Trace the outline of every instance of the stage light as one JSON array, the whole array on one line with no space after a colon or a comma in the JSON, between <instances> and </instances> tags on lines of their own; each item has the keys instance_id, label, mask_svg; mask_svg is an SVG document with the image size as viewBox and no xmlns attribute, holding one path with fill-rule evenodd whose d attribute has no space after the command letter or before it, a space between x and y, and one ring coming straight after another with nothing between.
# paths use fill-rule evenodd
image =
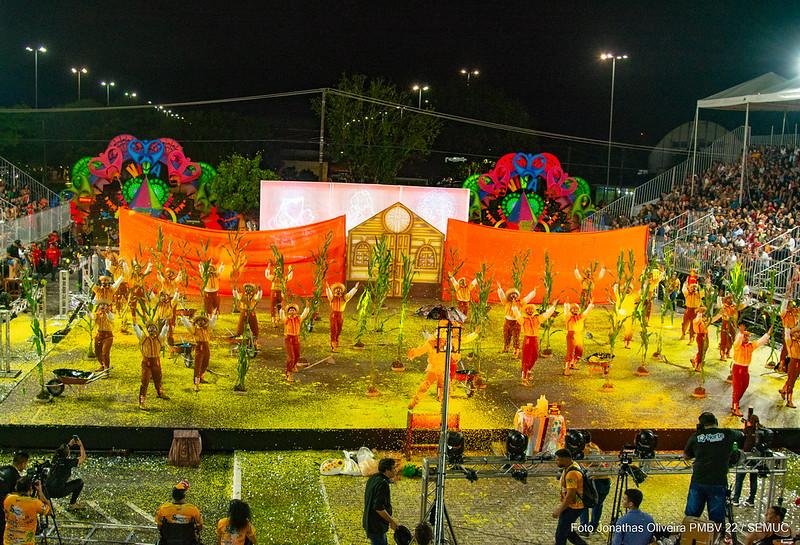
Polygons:
<instances>
[{"instance_id":1,"label":"stage light","mask_svg":"<svg viewBox=\"0 0 800 545\"><path fill-rule=\"evenodd\" d=\"M635 440L635 447L636 455L641 458L654 458L656 452L658 436L651 430L642 430L637 433Z\"/></svg>"},{"instance_id":2,"label":"stage light","mask_svg":"<svg viewBox=\"0 0 800 545\"><path fill-rule=\"evenodd\" d=\"M506 440L506 454L510 461L524 461L526 458L526 452L528 441L527 436L516 430L510 430L507 435Z\"/></svg>"},{"instance_id":3,"label":"stage light","mask_svg":"<svg viewBox=\"0 0 800 545\"><path fill-rule=\"evenodd\" d=\"M463 463L464 451L464 443L465 445L463 434L456 431L449 431L447 435L446 452L447 460L449 464L459 464Z\"/></svg>"},{"instance_id":4,"label":"stage light","mask_svg":"<svg viewBox=\"0 0 800 545\"><path fill-rule=\"evenodd\" d=\"M569 429L565 436L565 447L572 455L573 459L579 460L584 458L584 450L587 444L591 442L591 434L585 430Z\"/></svg>"},{"instance_id":5,"label":"stage light","mask_svg":"<svg viewBox=\"0 0 800 545\"><path fill-rule=\"evenodd\" d=\"M772 457L773 453L771 449L774 441L774 431L768 428L758 427L755 433L755 441L754 450L762 457Z\"/></svg>"},{"instance_id":6,"label":"stage light","mask_svg":"<svg viewBox=\"0 0 800 545\"><path fill-rule=\"evenodd\" d=\"M511 475L513 479L525 484L527 483L528 471L523 468L521 469L516 469L512 470Z\"/></svg>"}]
</instances>

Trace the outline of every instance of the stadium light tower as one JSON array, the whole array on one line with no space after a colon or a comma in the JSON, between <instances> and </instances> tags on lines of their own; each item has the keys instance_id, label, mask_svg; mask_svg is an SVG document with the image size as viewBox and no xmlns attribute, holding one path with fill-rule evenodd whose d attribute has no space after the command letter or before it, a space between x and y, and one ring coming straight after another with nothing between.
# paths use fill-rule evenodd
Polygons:
<instances>
[{"instance_id":1,"label":"stadium light tower","mask_svg":"<svg viewBox=\"0 0 800 545\"><path fill-rule=\"evenodd\" d=\"M80 101L81 95L81 76L88 73L88 69L85 67L78 68L72 67L71 72L77 76L77 95L78 101Z\"/></svg>"},{"instance_id":2,"label":"stadium light tower","mask_svg":"<svg viewBox=\"0 0 800 545\"><path fill-rule=\"evenodd\" d=\"M422 93L429 91L430 87L425 84L419 85L421 84L415 84L411 87L413 91L418 92L418 109L421 109L422 99Z\"/></svg>"},{"instance_id":3,"label":"stadium light tower","mask_svg":"<svg viewBox=\"0 0 800 545\"><path fill-rule=\"evenodd\" d=\"M108 82L104 81L101 81L100 85L106 88L106 95L107 101L106 105L109 106L110 104L110 88L115 86L115 82L113 81Z\"/></svg>"},{"instance_id":4,"label":"stadium light tower","mask_svg":"<svg viewBox=\"0 0 800 545\"><path fill-rule=\"evenodd\" d=\"M25 50L34 54L35 74L35 108L38 109L38 57L39 53L46 53L47 51L46 47L42 45L35 48L30 46L26 46Z\"/></svg>"},{"instance_id":5,"label":"stadium light tower","mask_svg":"<svg viewBox=\"0 0 800 545\"><path fill-rule=\"evenodd\" d=\"M470 69L462 68L459 73L466 78L466 83L468 87L470 82L471 77L476 77L480 75L479 69Z\"/></svg>"},{"instance_id":6,"label":"stadium light tower","mask_svg":"<svg viewBox=\"0 0 800 545\"><path fill-rule=\"evenodd\" d=\"M610 187L610 170L611 148L612 139L613 117L615 78L616 62L619 60L625 60L630 57L626 54L619 55L607 52L600 55L600 59L603 61L611 60L612 64L611 94L610 103L609 125L608 136L607 169L607 174L606 185Z\"/></svg>"}]
</instances>

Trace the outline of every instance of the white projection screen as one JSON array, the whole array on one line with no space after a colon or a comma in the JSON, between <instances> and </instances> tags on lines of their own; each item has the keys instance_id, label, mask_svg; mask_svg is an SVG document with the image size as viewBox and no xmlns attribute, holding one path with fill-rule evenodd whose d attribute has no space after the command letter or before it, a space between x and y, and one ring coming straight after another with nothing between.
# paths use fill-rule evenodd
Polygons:
<instances>
[{"instance_id":1,"label":"white projection screen","mask_svg":"<svg viewBox=\"0 0 800 545\"><path fill-rule=\"evenodd\" d=\"M396 202L400 202L442 232L446 233L448 217L468 221L470 190L463 188L443 188L412 186L290 181L262 181L260 200L260 230L273 230L299 226L334 218L342 215L346 215L346 227L348 231Z\"/></svg>"}]
</instances>

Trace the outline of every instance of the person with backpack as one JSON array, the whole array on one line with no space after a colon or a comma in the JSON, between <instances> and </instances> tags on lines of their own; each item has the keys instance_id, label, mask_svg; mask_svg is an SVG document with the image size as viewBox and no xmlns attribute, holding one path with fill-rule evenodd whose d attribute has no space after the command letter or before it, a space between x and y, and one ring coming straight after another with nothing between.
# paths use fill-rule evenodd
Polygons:
<instances>
[{"instance_id":1,"label":"person with backpack","mask_svg":"<svg viewBox=\"0 0 800 545\"><path fill-rule=\"evenodd\" d=\"M593 507L597 504L598 494L593 482L587 475L584 469L572 459L572 455L569 450L563 448L555 451L556 464L562 471L560 479L560 492L561 504L552 512L552 517L558 520L555 535L555 545L566 545L567 541L576 545L587 545L585 541L579 536L574 526L584 509Z\"/></svg>"},{"instance_id":2,"label":"person with backpack","mask_svg":"<svg viewBox=\"0 0 800 545\"><path fill-rule=\"evenodd\" d=\"M7 496L15 492L17 483L21 478L21 473L25 471L29 458L28 452L18 451L13 454L12 464L4 466L0 468L0 502L4 501ZM0 508L0 536L4 535L5 527L5 521L4 510Z\"/></svg>"}]
</instances>

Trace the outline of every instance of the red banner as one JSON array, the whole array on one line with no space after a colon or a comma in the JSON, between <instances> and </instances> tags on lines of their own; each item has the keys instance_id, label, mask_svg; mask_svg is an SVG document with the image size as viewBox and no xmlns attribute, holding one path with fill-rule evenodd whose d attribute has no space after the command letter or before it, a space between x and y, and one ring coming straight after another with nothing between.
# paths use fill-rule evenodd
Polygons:
<instances>
[{"instance_id":1,"label":"red banner","mask_svg":"<svg viewBox=\"0 0 800 545\"><path fill-rule=\"evenodd\" d=\"M488 276L493 276L493 285L489 301L498 301L496 286L498 281L506 289L513 287L512 264L515 254L530 249L530 257L523 277L521 297L536 287L537 292L533 302L541 302L544 291L544 253L548 253L553 273L553 285L552 296L553 300L579 302L580 284L573 273L576 267L583 269L595 261L608 269L603 279L596 279L594 293L595 303L608 302L608 295L615 280L617 259L623 250L627 263L629 250L633 251L635 262L635 272L637 280L646 262L647 227L637 227L599 232L550 233L521 231L489 227L451 219L448 222L443 280L443 298L448 299L450 291L447 283L451 268L450 251L457 251L458 259L465 262L456 277L465 277L469 283L484 262L490 267Z\"/></svg>"},{"instance_id":2,"label":"red banner","mask_svg":"<svg viewBox=\"0 0 800 545\"><path fill-rule=\"evenodd\" d=\"M198 271L200 262L211 257L216 263L223 263L225 267L220 279L220 295L231 295L230 275L232 268L231 257L226 249L232 247L233 231L219 231L187 226L153 218L124 208L119 214L120 254L130 262L133 257L144 264L155 259L170 260L165 265L176 271L180 270L183 262L186 269L190 269L188 293L198 293L201 282ZM293 266L293 278L288 287L291 293L304 297L312 294L315 269L312 254L321 251L329 232L333 237L327 253L329 266L326 279L329 283L346 281L346 252L347 244L344 215L333 219L300 227L269 231L242 232L242 244L249 244L244 252L246 262L240 273L238 282L240 286L249 282L261 286L265 293L270 289L270 282L264 277L264 270L273 259L272 244L283 254L285 266ZM158 252L159 229L163 237L162 250ZM167 255L167 248L171 248L171 256Z\"/></svg>"}]
</instances>

